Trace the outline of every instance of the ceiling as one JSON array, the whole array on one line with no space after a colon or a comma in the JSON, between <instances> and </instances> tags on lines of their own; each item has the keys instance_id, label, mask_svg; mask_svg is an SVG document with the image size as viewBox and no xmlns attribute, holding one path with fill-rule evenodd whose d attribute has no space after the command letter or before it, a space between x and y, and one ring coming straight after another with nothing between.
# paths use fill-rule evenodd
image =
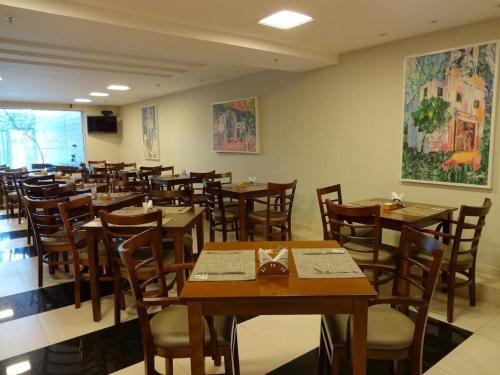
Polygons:
<instances>
[{"instance_id":1,"label":"ceiling","mask_svg":"<svg viewBox=\"0 0 500 375\"><path fill-rule=\"evenodd\" d=\"M286 1L266 0L0 0L0 82L0 101L71 103L75 97L87 97L90 91L104 91L110 83L127 84L133 88L128 92L112 92L108 98L94 98L92 104L121 105L269 69L300 72L336 64L340 53L500 16L500 0L290 0ZM313 16L314 21L291 30L279 30L256 24L260 19L282 9L297 11ZM7 16L16 17L13 23L8 23Z\"/></svg>"}]
</instances>

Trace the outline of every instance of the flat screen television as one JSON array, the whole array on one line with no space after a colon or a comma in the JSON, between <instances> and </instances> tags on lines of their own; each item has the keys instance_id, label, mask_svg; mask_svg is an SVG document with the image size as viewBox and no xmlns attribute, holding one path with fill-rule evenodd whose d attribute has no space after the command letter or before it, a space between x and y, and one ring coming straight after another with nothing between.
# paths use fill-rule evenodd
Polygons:
<instances>
[{"instance_id":1,"label":"flat screen television","mask_svg":"<svg viewBox=\"0 0 500 375\"><path fill-rule=\"evenodd\" d=\"M87 125L88 133L118 133L118 122L116 116L87 116Z\"/></svg>"}]
</instances>

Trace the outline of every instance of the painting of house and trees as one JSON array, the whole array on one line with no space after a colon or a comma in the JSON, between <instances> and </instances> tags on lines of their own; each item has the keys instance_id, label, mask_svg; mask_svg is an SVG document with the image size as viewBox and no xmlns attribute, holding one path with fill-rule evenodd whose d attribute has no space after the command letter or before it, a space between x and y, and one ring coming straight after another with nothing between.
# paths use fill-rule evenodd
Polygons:
<instances>
[{"instance_id":1,"label":"painting of house and trees","mask_svg":"<svg viewBox=\"0 0 500 375\"><path fill-rule=\"evenodd\" d=\"M213 104L213 150L219 152L233 152L254 153L258 153L257 100L256 96L232 101L217 103Z\"/></svg>"},{"instance_id":2,"label":"painting of house and trees","mask_svg":"<svg viewBox=\"0 0 500 375\"><path fill-rule=\"evenodd\" d=\"M491 183L491 169L496 77L498 54L498 43L487 43L430 54L405 58L405 83L402 174L402 181L439 183L489 188Z\"/></svg>"}]
</instances>

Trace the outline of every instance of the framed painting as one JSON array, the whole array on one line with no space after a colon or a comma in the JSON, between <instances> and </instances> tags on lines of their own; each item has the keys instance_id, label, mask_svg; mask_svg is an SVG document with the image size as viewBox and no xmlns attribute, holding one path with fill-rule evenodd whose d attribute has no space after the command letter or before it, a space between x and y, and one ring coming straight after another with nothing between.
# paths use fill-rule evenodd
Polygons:
<instances>
[{"instance_id":1,"label":"framed painting","mask_svg":"<svg viewBox=\"0 0 500 375\"><path fill-rule=\"evenodd\" d=\"M212 105L213 113L213 150L217 152L259 153L258 142L258 123L257 100L256 96L224 102L215 103Z\"/></svg>"},{"instance_id":2,"label":"framed painting","mask_svg":"<svg viewBox=\"0 0 500 375\"><path fill-rule=\"evenodd\" d=\"M471 187L491 188L493 132L494 128L498 59L498 43L495 41L405 58L403 139L401 165L401 177L402 181L442 184Z\"/></svg>"},{"instance_id":3,"label":"framed painting","mask_svg":"<svg viewBox=\"0 0 500 375\"><path fill-rule=\"evenodd\" d=\"M141 107L142 131L142 135L144 152L144 156L146 160L160 160L159 149L159 136L157 118L157 106L153 105Z\"/></svg>"}]
</instances>

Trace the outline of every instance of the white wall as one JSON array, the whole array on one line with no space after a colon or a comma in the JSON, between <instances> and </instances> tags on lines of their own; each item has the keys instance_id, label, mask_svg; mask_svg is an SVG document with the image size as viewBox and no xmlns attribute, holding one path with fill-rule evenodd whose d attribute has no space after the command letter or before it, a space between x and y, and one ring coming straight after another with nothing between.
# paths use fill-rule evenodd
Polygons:
<instances>
[{"instance_id":1,"label":"white wall","mask_svg":"<svg viewBox=\"0 0 500 375\"><path fill-rule=\"evenodd\" d=\"M294 74L271 71L126 106L121 108L123 124L122 158L144 164L141 135L140 106L146 104L157 104L160 130L161 164L174 164L175 169L233 171L237 181L254 174L261 181L288 181L298 178L297 200L294 212L294 222L309 226L321 236L319 216L314 188L338 183L342 184L344 198L346 202L369 197L388 197L391 191L405 192L407 200L447 205L480 204L485 196L493 199L493 209L488 219L479 256L480 270L487 271L492 267L500 268L500 218L499 174L500 148L494 152L492 190L455 188L442 186L418 184L404 184L399 181L400 171L403 82L403 60L405 56L487 41L500 38L499 18L489 21L388 44L343 55L338 65L329 68L303 74ZM212 152L211 124L211 103L248 96L259 96L261 154L256 155L220 154ZM499 144L500 129L496 129L494 144Z\"/></svg>"},{"instance_id":2,"label":"white wall","mask_svg":"<svg viewBox=\"0 0 500 375\"><path fill-rule=\"evenodd\" d=\"M71 107L66 104L51 104L20 102L0 102L0 108L23 108L36 109L59 110L75 110L82 111L84 121L83 128L86 151L86 156L87 160L107 160L111 162L120 161L121 153L120 149L122 133L120 129L119 134L87 134L86 125L86 116L91 116L100 115L102 110L112 110L115 114L119 114L119 110L117 107L101 106L74 105Z\"/></svg>"}]
</instances>

